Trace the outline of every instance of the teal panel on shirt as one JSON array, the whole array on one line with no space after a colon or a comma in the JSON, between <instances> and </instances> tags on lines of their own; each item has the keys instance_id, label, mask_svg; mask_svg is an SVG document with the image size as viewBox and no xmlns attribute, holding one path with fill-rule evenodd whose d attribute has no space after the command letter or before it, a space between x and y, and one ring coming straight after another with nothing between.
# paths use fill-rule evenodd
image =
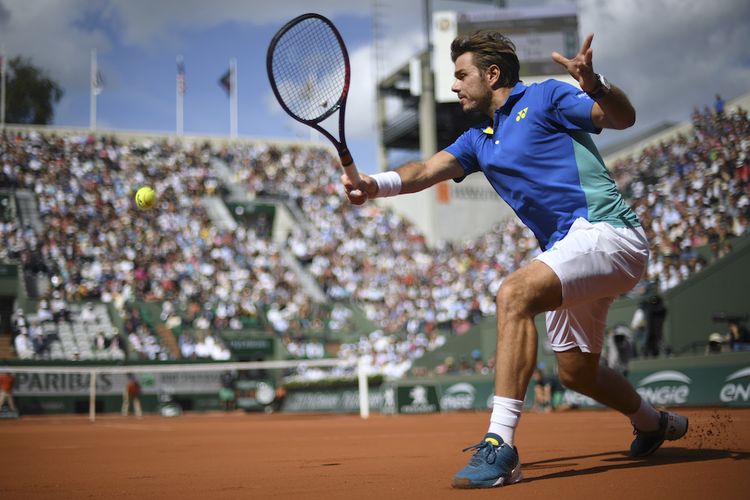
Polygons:
<instances>
[{"instance_id":1,"label":"teal panel on shirt","mask_svg":"<svg viewBox=\"0 0 750 500\"><path fill-rule=\"evenodd\" d=\"M606 222L616 227L625 227L640 226L640 222L631 208L626 204L615 183L611 177L589 134L580 132L570 132L573 142L575 157L578 168L581 187L585 194L588 207L588 221L593 222Z\"/></svg>"}]
</instances>

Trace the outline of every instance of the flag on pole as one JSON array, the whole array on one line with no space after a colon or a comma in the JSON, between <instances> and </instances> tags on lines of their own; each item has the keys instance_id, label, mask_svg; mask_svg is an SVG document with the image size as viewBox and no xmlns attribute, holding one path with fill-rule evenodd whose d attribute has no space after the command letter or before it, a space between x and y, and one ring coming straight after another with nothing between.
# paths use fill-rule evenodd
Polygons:
<instances>
[{"instance_id":1,"label":"flag on pole","mask_svg":"<svg viewBox=\"0 0 750 500\"><path fill-rule=\"evenodd\" d=\"M232 87L231 78L231 68L226 71L226 73L220 78L219 83L224 89L227 93L227 95L231 97L231 91Z\"/></svg>"},{"instance_id":2,"label":"flag on pole","mask_svg":"<svg viewBox=\"0 0 750 500\"><path fill-rule=\"evenodd\" d=\"M104 87L104 80L101 71L97 70L92 82L92 87L94 95L99 95L102 91Z\"/></svg>"},{"instance_id":3,"label":"flag on pole","mask_svg":"<svg viewBox=\"0 0 750 500\"><path fill-rule=\"evenodd\" d=\"M185 68L183 59L180 56L177 60L177 88L179 96L184 96L186 89Z\"/></svg>"}]
</instances>

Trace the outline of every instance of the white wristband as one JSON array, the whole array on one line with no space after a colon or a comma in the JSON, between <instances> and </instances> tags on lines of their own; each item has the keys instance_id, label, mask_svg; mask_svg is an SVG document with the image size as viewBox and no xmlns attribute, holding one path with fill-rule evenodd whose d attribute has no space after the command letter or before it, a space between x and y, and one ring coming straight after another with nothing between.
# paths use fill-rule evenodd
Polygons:
<instances>
[{"instance_id":1,"label":"white wristband","mask_svg":"<svg viewBox=\"0 0 750 500\"><path fill-rule=\"evenodd\" d=\"M400 175L394 171L389 171L372 175L371 178L375 181L378 186L378 192L376 196L378 198L385 197L389 197L397 195L401 192L402 184Z\"/></svg>"}]
</instances>

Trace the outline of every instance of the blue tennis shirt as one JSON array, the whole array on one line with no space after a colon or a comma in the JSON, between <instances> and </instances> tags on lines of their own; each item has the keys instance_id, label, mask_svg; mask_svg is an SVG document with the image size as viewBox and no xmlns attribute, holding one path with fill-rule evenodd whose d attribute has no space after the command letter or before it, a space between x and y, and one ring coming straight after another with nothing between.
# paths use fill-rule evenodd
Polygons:
<instances>
[{"instance_id":1,"label":"blue tennis shirt","mask_svg":"<svg viewBox=\"0 0 750 500\"><path fill-rule=\"evenodd\" d=\"M493 122L488 126L470 128L445 150L457 158L467 175L481 170L495 190L533 232L543 251L565 236L575 220L581 216L591 222L607 222L616 227L640 227L637 216L624 201L589 134L601 132L591 121L591 112L594 101L585 93L569 84L554 80L527 86L520 82L514 86L506 102L495 112Z\"/></svg>"}]
</instances>

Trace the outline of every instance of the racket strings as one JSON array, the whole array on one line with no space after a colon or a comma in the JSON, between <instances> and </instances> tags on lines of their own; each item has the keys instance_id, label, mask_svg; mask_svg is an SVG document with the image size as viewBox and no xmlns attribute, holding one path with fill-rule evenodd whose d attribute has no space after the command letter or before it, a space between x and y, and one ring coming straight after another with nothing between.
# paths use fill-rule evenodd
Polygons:
<instances>
[{"instance_id":1,"label":"racket strings","mask_svg":"<svg viewBox=\"0 0 750 500\"><path fill-rule=\"evenodd\" d=\"M289 29L278 41L272 55L272 72L279 95L291 112L303 120L316 121L326 116L335 110L345 89L346 81L345 59L344 54L336 36L327 24L317 19L307 19Z\"/></svg>"}]
</instances>

